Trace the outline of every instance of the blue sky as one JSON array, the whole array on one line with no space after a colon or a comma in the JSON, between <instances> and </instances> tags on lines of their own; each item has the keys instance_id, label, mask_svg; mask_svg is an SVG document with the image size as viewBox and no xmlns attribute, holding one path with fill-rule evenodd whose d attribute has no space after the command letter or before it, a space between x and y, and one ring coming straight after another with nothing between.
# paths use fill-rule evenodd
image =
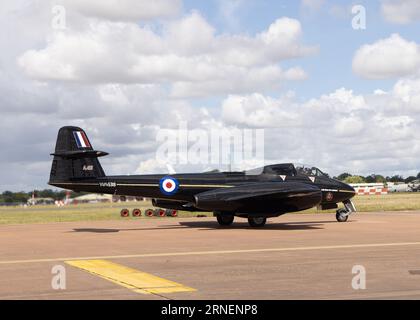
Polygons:
<instances>
[{"instance_id":1,"label":"blue sky","mask_svg":"<svg viewBox=\"0 0 420 320\"><path fill-rule=\"evenodd\" d=\"M251 0L238 1L238 6L232 12L236 22L232 25L222 14L223 4L230 1L216 0L201 1L187 0L183 2L185 11L197 10L209 20L219 33L245 33L253 35L264 30L277 19L284 16L298 19L302 26L304 43L311 45L319 45L320 49L319 53L308 57L300 58L298 63L308 73L309 77L306 81L293 82L285 84L282 91L293 90L303 100L314 98L342 87L349 88L360 94L368 94L377 89L389 90L395 82L389 79L372 81L360 78L352 72L352 61L355 51L364 44L373 42L379 39L388 37L393 33L398 33L407 40L415 41L420 38L420 22L409 24L391 24L385 21L381 13L380 1L336 1L326 0L320 8L315 10L304 8L300 1L287 1L269 0L265 1ZM367 20L367 28L363 30L354 30L351 25L352 16L350 10L353 4L360 4L366 8ZM334 7L338 7L348 13L336 16L331 12ZM297 59L281 63L286 67L294 65ZM281 92L272 92L273 96Z\"/></svg>"},{"instance_id":2,"label":"blue sky","mask_svg":"<svg viewBox=\"0 0 420 320\"><path fill-rule=\"evenodd\" d=\"M420 171L420 42L420 2L416 0L341 1L325 0L276 1L272 0L158 0L117 0L59 1L66 15L64 27L55 27L54 0L18 0L5 2L0 7L0 129L0 173L3 190L27 190L46 187L57 131L61 126L74 125L84 128L97 149L111 152L103 161L106 174L166 172L167 166L156 157L160 144L156 137L161 130L178 128L179 122L188 122L189 128L207 130L263 129L265 133L265 158L270 161L312 163L333 175L345 172L365 175L369 173L415 175ZM367 29L353 30L351 8L355 3L366 8ZM178 172L197 171L193 166L179 169L174 166ZM253 163L239 163L248 169ZM312 47L320 49L313 54Z\"/></svg>"}]
</instances>

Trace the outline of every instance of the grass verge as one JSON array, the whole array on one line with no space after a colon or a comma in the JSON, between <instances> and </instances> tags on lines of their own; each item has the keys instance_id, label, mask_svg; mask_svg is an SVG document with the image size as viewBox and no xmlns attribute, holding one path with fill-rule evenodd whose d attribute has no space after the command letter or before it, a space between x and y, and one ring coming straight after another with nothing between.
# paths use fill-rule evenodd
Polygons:
<instances>
[{"instance_id":1,"label":"grass verge","mask_svg":"<svg viewBox=\"0 0 420 320\"><path fill-rule=\"evenodd\" d=\"M0 224L44 223L51 222L92 221L106 220L135 219L150 219L143 216L139 218L120 218L120 209L127 208L131 210L135 208L141 209L143 213L148 208L152 208L151 202L128 202L126 203L111 203L71 205L63 207L50 206L18 207L0 207ZM398 211L403 211L420 210L420 193L394 193L386 195L357 196L353 199L358 211L363 212ZM181 217L195 217L199 214L203 214L211 217L213 213L208 213L186 212L182 211L177 214ZM335 210L319 211L315 208L313 208L302 212L305 213L335 212Z\"/></svg>"}]
</instances>

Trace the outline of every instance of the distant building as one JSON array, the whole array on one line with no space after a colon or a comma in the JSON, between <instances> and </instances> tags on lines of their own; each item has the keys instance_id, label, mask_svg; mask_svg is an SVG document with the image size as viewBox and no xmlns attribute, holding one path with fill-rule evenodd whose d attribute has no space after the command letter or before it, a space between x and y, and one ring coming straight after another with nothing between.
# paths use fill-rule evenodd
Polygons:
<instances>
[{"instance_id":1,"label":"distant building","mask_svg":"<svg viewBox=\"0 0 420 320\"><path fill-rule=\"evenodd\" d=\"M53 204L55 203L54 199L50 198L39 198L31 197L27 202L28 205L46 205Z\"/></svg>"},{"instance_id":2,"label":"distant building","mask_svg":"<svg viewBox=\"0 0 420 320\"><path fill-rule=\"evenodd\" d=\"M110 194L97 194L91 193L93 194L88 194L80 196L74 198L70 198L66 197L66 199L62 201L57 202L56 204L59 205L71 204L86 203L99 203L114 202L137 201L143 201L144 199L140 197L112 195Z\"/></svg>"},{"instance_id":3,"label":"distant building","mask_svg":"<svg viewBox=\"0 0 420 320\"><path fill-rule=\"evenodd\" d=\"M386 194L388 193L388 189L385 185L384 183L357 183L353 184L350 184L355 190L358 195L381 195Z\"/></svg>"},{"instance_id":4,"label":"distant building","mask_svg":"<svg viewBox=\"0 0 420 320\"><path fill-rule=\"evenodd\" d=\"M81 196L70 199L69 200L70 203L95 203L108 202L112 202L113 195L97 194L87 194Z\"/></svg>"}]
</instances>

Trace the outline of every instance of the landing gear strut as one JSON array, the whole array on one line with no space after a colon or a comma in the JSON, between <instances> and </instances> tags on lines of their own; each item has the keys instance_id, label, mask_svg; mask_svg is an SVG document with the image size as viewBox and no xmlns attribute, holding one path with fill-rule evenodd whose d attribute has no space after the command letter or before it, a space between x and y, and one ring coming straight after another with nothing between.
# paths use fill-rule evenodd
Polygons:
<instances>
[{"instance_id":1,"label":"landing gear strut","mask_svg":"<svg viewBox=\"0 0 420 320\"><path fill-rule=\"evenodd\" d=\"M349 215L357 211L354 205L351 200L347 200L343 202L345 208L338 209L336 212L336 220L339 222L346 222L348 219Z\"/></svg>"}]
</instances>

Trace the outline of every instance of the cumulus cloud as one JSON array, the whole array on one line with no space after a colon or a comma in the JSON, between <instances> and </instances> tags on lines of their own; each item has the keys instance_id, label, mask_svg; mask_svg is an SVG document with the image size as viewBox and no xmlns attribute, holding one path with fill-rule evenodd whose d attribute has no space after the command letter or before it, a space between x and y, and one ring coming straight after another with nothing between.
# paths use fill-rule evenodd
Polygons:
<instances>
[{"instance_id":1,"label":"cumulus cloud","mask_svg":"<svg viewBox=\"0 0 420 320\"><path fill-rule=\"evenodd\" d=\"M180 12L182 5L182 0L155 0L151 1L147 0L92 0L88 1L78 0L65 0L61 2L64 7L90 17L94 17L117 21L129 21L148 20L156 18L169 17L175 16Z\"/></svg>"},{"instance_id":2,"label":"cumulus cloud","mask_svg":"<svg viewBox=\"0 0 420 320\"><path fill-rule=\"evenodd\" d=\"M274 99L255 92L254 94L243 96L231 95L224 100L222 104L222 117L225 122L229 124L242 125L257 128L284 127L289 127L299 125L299 117L296 109L294 110L290 97L286 96L279 99Z\"/></svg>"},{"instance_id":3,"label":"cumulus cloud","mask_svg":"<svg viewBox=\"0 0 420 320\"><path fill-rule=\"evenodd\" d=\"M360 76L369 79L381 79L392 78L416 74L420 69L420 46L415 42L406 40L397 34L393 34L388 38L379 40L371 44L364 45L356 51L353 60L353 71Z\"/></svg>"},{"instance_id":4,"label":"cumulus cloud","mask_svg":"<svg viewBox=\"0 0 420 320\"><path fill-rule=\"evenodd\" d=\"M417 154L420 149L420 141L416 135L420 121L419 113L413 108L418 108L420 85L418 79L405 79L397 82L391 90L362 95L357 95L353 91L342 88L318 98L300 102L291 94L276 98L269 97L259 94L231 96L223 100L222 119L226 124L265 129L266 143L266 162L290 161L313 163L335 174L343 170L367 174L374 168L380 172L387 174L406 168L416 168Z\"/></svg>"},{"instance_id":5,"label":"cumulus cloud","mask_svg":"<svg viewBox=\"0 0 420 320\"><path fill-rule=\"evenodd\" d=\"M217 36L214 28L196 11L180 19L165 23L161 35L146 26L142 27L133 23L118 23L102 20L89 20L88 29L53 32L49 38L45 48L28 50L18 58L18 64L26 74L34 79L45 81L57 80L84 83L141 83L156 84L169 83L174 86L173 96L199 96L211 93L242 92L258 84L260 88L268 88L277 87L283 80L299 80L307 78L305 73L299 66L284 70L278 64L283 60L305 56L316 52L316 47L308 47L301 44L302 29L298 20L287 18L279 18L264 31L254 36L221 34Z\"/></svg>"},{"instance_id":6,"label":"cumulus cloud","mask_svg":"<svg viewBox=\"0 0 420 320\"><path fill-rule=\"evenodd\" d=\"M417 0L382 0L381 6L381 10L384 17L387 21L392 23L401 24L406 24L420 20L420 2Z\"/></svg>"},{"instance_id":7,"label":"cumulus cloud","mask_svg":"<svg viewBox=\"0 0 420 320\"><path fill-rule=\"evenodd\" d=\"M351 90L342 88L306 101L290 92L282 94L278 89L287 81L306 79L307 75L295 59L284 64L285 60L305 57L315 52L317 48L303 44L303 30L298 20L283 17L267 23L266 29L250 34L220 32L198 12L183 14L171 9L145 12L125 1L112 13L110 2L91 2L71 1L64 3L67 15L67 29L51 30L51 2L18 0L0 5L0 44L3 49L0 55L0 143L3 151L0 155L0 175L2 179L2 189L27 190L46 187L57 130L66 124L84 127L96 149L110 152L111 156L100 159L107 174L121 174L167 171L166 164L154 160L159 144L155 136L163 129L176 129L181 121L186 121L189 128L227 130L242 128L265 128L266 159L276 161L295 161L313 163L333 174L348 171L364 174L376 170L381 173L401 173L418 168L419 140L416 134L419 130L420 78L415 72L407 72L408 67L400 68L401 61L396 62L399 71L391 70L385 74L408 75L397 80L392 89L361 95ZM400 38L410 50L399 50L399 56L413 57L412 43ZM174 166L178 172L205 170L188 166L181 168ZM171 6L178 1L154 2ZM372 74L384 75L373 68ZM186 99L203 96L207 99Z\"/></svg>"},{"instance_id":8,"label":"cumulus cloud","mask_svg":"<svg viewBox=\"0 0 420 320\"><path fill-rule=\"evenodd\" d=\"M416 77L412 78L402 79L397 82L393 88L392 92L394 97L396 97L405 103L407 108L408 108L412 111L416 112L420 111L420 77L414 78Z\"/></svg>"}]
</instances>

